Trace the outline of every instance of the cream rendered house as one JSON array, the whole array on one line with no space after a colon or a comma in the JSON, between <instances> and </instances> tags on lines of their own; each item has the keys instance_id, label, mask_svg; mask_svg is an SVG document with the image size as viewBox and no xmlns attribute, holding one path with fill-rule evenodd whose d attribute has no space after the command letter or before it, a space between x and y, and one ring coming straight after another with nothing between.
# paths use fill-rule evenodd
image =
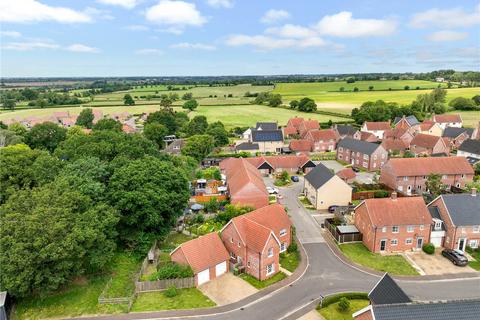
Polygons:
<instances>
[{"instance_id":1,"label":"cream rendered house","mask_svg":"<svg viewBox=\"0 0 480 320\"><path fill-rule=\"evenodd\" d=\"M305 177L304 182L304 193L305 195L316 209L328 209L329 206L334 205L339 205L344 206L350 204L352 197L352 188L338 176L333 173L326 167L322 164L318 164L315 168L310 171Z\"/></svg>"}]
</instances>

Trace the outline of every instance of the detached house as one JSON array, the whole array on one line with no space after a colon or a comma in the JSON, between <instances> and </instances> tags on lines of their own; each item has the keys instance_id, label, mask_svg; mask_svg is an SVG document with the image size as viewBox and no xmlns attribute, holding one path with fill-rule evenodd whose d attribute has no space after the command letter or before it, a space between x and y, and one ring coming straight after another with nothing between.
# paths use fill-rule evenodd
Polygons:
<instances>
[{"instance_id":1,"label":"detached house","mask_svg":"<svg viewBox=\"0 0 480 320\"><path fill-rule=\"evenodd\" d=\"M273 153L282 151L283 143L283 133L281 129L277 129L275 130L252 130L251 138L250 142L259 146L259 151L263 153L271 152Z\"/></svg>"},{"instance_id":2,"label":"detached house","mask_svg":"<svg viewBox=\"0 0 480 320\"><path fill-rule=\"evenodd\" d=\"M357 140L350 138L344 138L337 144L337 150L336 159L342 161L349 163L353 166L365 169L371 171L379 170L388 159L388 153L381 145L373 143Z\"/></svg>"},{"instance_id":3,"label":"detached house","mask_svg":"<svg viewBox=\"0 0 480 320\"><path fill-rule=\"evenodd\" d=\"M429 242L432 219L422 197L411 197L397 198L397 194L393 192L391 198L371 199L366 199L355 208L355 214L354 218L356 227L363 235L362 241L369 250L376 253L387 252L397 252L409 250L421 250L423 245Z\"/></svg>"},{"instance_id":4,"label":"detached house","mask_svg":"<svg viewBox=\"0 0 480 320\"><path fill-rule=\"evenodd\" d=\"M243 268L245 273L249 274L260 280L264 280L276 274L279 270L279 253L286 251L292 240L291 229L292 225L284 208L278 204L273 204L234 218L224 226L221 232L221 238L229 254L231 263L239 268Z\"/></svg>"},{"instance_id":5,"label":"detached house","mask_svg":"<svg viewBox=\"0 0 480 320\"><path fill-rule=\"evenodd\" d=\"M437 224L445 226L445 237L437 242L443 243L444 248L455 249L465 251L466 247L477 248L480 246L480 197L477 193L477 189L472 189L471 194L447 194L441 195L431 202L427 207L438 212Z\"/></svg>"},{"instance_id":6,"label":"detached house","mask_svg":"<svg viewBox=\"0 0 480 320\"><path fill-rule=\"evenodd\" d=\"M347 138L345 137L353 138L356 132L360 131L354 127L350 125L337 125L336 123L333 127L333 128L337 133L340 139Z\"/></svg>"},{"instance_id":7,"label":"detached house","mask_svg":"<svg viewBox=\"0 0 480 320\"><path fill-rule=\"evenodd\" d=\"M420 124L420 123L417 118L413 115L407 116L403 115L405 116L395 118L393 123L395 128L399 128L408 129L412 128L417 129Z\"/></svg>"},{"instance_id":8,"label":"detached house","mask_svg":"<svg viewBox=\"0 0 480 320\"><path fill-rule=\"evenodd\" d=\"M436 154L442 154L449 155L450 149L448 145L442 137L419 133L414 137L410 143L410 151L416 156L430 156Z\"/></svg>"},{"instance_id":9,"label":"detached house","mask_svg":"<svg viewBox=\"0 0 480 320\"><path fill-rule=\"evenodd\" d=\"M432 117L432 121L433 121L439 124L439 125L442 129L446 129L448 127L455 127L460 128L463 126L463 122L461 116L458 114L443 114L439 115L433 115Z\"/></svg>"},{"instance_id":10,"label":"detached house","mask_svg":"<svg viewBox=\"0 0 480 320\"><path fill-rule=\"evenodd\" d=\"M419 129L419 133L432 135L437 136L442 136L443 130L439 125L438 123L432 121L428 121L428 120L420 124Z\"/></svg>"},{"instance_id":11,"label":"detached house","mask_svg":"<svg viewBox=\"0 0 480 320\"><path fill-rule=\"evenodd\" d=\"M396 128L389 130L385 131L383 141L390 140L399 140L403 142L408 146L413 139L415 135L415 130L413 129L401 128Z\"/></svg>"},{"instance_id":12,"label":"detached house","mask_svg":"<svg viewBox=\"0 0 480 320\"><path fill-rule=\"evenodd\" d=\"M428 176L433 173L440 174L442 183L449 189L453 186L459 188L464 188L466 183L473 181L474 172L472 167L466 159L462 157L421 157L419 158L392 158L382 167L379 182L384 184L392 189L403 193L407 195L420 194L427 191L426 184Z\"/></svg>"},{"instance_id":13,"label":"detached house","mask_svg":"<svg viewBox=\"0 0 480 320\"><path fill-rule=\"evenodd\" d=\"M361 128L362 133L363 132L367 132L371 133L377 137L379 139L383 139L383 136L385 131L390 129L390 122L371 122L367 121L365 122L364 122Z\"/></svg>"},{"instance_id":14,"label":"detached house","mask_svg":"<svg viewBox=\"0 0 480 320\"><path fill-rule=\"evenodd\" d=\"M451 147L456 148L458 148L465 140L470 139L474 139L474 138L477 134L478 129L468 128L447 127L443 132L442 137L448 141Z\"/></svg>"},{"instance_id":15,"label":"detached house","mask_svg":"<svg viewBox=\"0 0 480 320\"><path fill-rule=\"evenodd\" d=\"M333 151L336 149L336 145L339 138L338 134L335 130L331 129L317 130L319 129L314 129L309 131L304 135L304 139L310 141L312 145L312 151L316 152L320 152Z\"/></svg>"},{"instance_id":16,"label":"detached house","mask_svg":"<svg viewBox=\"0 0 480 320\"><path fill-rule=\"evenodd\" d=\"M303 120L305 121L301 122L298 128L298 131L301 137L304 138L308 131L309 132L311 130L316 130L320 129L320 126L318 121L316 120Z\"/></svg>"},{"instance_id":17,"label":"detached house","mask_svg":"<svg viewBox=\"0 0 480 320\"><path fill-rule=\"evenodd\" d=\"M467 158L471 158L480 160L480 140L476 140L468 139L462 143L458 149L457 156L462 156Z\"/></svg>"}]
</instances>

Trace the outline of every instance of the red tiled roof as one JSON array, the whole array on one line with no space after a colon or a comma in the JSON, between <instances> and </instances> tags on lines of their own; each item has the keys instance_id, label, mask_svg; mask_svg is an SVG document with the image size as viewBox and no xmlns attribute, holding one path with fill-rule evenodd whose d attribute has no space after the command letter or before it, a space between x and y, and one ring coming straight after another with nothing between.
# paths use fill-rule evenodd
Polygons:
<instances>
[{"instance_id":1,"label":"red tiled roof","mask_svg":"<svg viewBox=\"0 0 480 320\"><path fill-rule=\"evenodd\" d=\"M367 132L362 132L364 131L360 132L360 140L370 142L377 142L378 140L378 139L373 133Z\"/></svg>"},{"instance_id":2,"label":"red tiled roof","mask_svg":"<svg viewBox=\"0 0 480 320\"><path fill-rule=\"evenodd\" d=\"M387 130L391 128L389 122L370 122L366 121L364 124L366 125L367 130Z\"/></svg>"},{"instance_id":3,"label":"red tiled roof","mask_svg":"<svg viewBox=\"0 0 480 320\"><path fill-rule=\"evenodd\" d=\"M296 134L297 133L297 129L295 127L291 126L286 126L288 127L283 128L283 132L285 136L290 135Z\"/></svg>"},{"instance_id":4,"label":"red tiled roof","mask_svg":"<svg viewBox=\"0 0 480 320\"><path fill-rule=\"evenodd\" d=\"M431 157L409 158L392 158L385 164L382 170L391 170L395 176L426 176L432 173L443 174L473 174L474 172L472 167L466 159L465 157L450 156L452 157Z\"/></svg>"},{"instance_id":5,"label":"red tiled roof","mask_svg":"<svg viewBox=\"0 0 480 320\"><path fill-rule=\"evenodd\" d=\"M122 127L122 131L126 133L135 133L136 131L136 129L131 127L132 126L126 125L128 124L123 124Z\"/></svg>"},{"instance_id":6,"label":"red tiled roof","mask_svg":"<svg viewBox=\"0 0 480 320\"><path fill-rule=\"evenodd\" d=\"M394 200L390 198L374 199L367 199L360 205L365 207L367 212L373 225L379 227L383 226L406 225L431 225L432 219L423 199L423 197L401 197Z\"/></svg>"},{"instance_id":7,"label":"red tiled roof","mask_svg":"<svg viewBox=\"0 0 480 320\"><path fill-rule=\"evenodd\" d=\"M408 134L409 130L405 128L393 128L395 129L390 129L385 131L384 134L384 139L389 138L391 138L400 139L403 135Z\"/></svg>"},{"instance_id":8,"label":"red tiled roof","mask_svg":"<svg viewBox=\"0 0 480 320\"><path fill-rule=\"evenodd\" d=\"M315 129L319 129L320 127L319 122L316 120L305 120L299 125L299 129L298 129L301 135L307 134L306 133L310 130Z\"/></svg>"},{"instance_id":9,"label":"red tiled roof","mask_svg":"<svg viewBox=\"0 0 480 320\"><path fill-rule=\"evenodd\" d=\"M438 123L443 123L458 122L462 122L461 116L458 114L444 114L440 115L434 115L432 120Z\"/></svg>"},{"instance_id":10,"label":"red tiled roof","mask_svg":"<svg viewBox=\"0 0 480 320\"><path fill-rule=\"evenodd\" d=\"M302 139L299 139L295 140L291 140L289 146L290 150L302 152L303 151L307 152L311 151L312 147L312 142L308 140Z\"/></svg>"},{"instance_id":11,"label":"red tiled roof","mask_svg":"<svg viewBox=\"0 0 480 320\"><path fill-rule=\"evenodd\" d=\"M408 146L402 140L394 139L388 138L390 139L384 139L381 144L381 146L383 146L385 150L390 151L392 150L393 151L395 150L402 151L406 150Z\"/></svg>"},{"instance_id":12,"label":"red tiled roof","mask_svg":"<svg viewBox=\"0 0 480 320\"><path fill-rule=\"evenodd\" d=\"M299 125L304 121L304 118L298 117L294 117L296 118L290 118L287 123L287 126L292 126L298 129Z\"/></svg>"},{"instance_id":13,"label":"red tiled roof","mask_svg":"<svg viewBox=\"0 0 480 320\"><path fill-rule=\"evenodd\" d=\"M356 173L350 168L346 168L342 170L341 170L335 174L338 176L342 179L347 180L353 179L356 177Z\"/></svg>"},{"instance_id":14,"label":"red tiled roof","mask_svg":"<svg viewBox=\"0 0 480 320\"><path fill-rule=\"evenodd\" d=\"M317 129L313 129L308 131L305 135L305 139L307 139L313 142L323 141L334 140L338 140L338 136L336 131L332 129L325 129L321 130Z\"/></svg>"},{"instance_id":15,"label":"red tiled roof","mask_svg":"<svg viewBox=\"0 0 480 320\"><path fill-rule=\"evenodd\" d=\"M420 133L416 135L410 143L411 146L415 145L421 147L430 149L434 147L438 142L442 138L437 136L426 134L422 134Z\"/></svg>"},{"instance_id":16,"label":"red tiled roof","mask_svg":"<svg viewBox=\"0 0 480 320\"><path fill-rule=\"evenodd\" d=\"M216 232L213 232L189 241L182 244L169 254L172 255L175 251L180 250L195 273L198 273L206 269L229 259L229 255L220 237Z\"/></svg>"},{"instance_id":17,"label":"red tiled roof","mask_svg":"<svg viewBox=\"0 0 480 320\"><path fill-rule=\"evenodd\" d=\"M420 127L421 131L426 131L432 128L435 124L435 122L428 120L424 121L424 122L420 124Z\"/></svg>"}]
</instances>

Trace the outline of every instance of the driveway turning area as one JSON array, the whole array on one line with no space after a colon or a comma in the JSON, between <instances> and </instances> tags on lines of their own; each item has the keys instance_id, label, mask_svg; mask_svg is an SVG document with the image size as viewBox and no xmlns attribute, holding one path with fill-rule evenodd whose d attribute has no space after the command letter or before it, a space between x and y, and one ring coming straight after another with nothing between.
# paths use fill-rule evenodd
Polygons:
<instances>
[{"instance_id":1,"label":"driveway turning area","mask_svg":"<svg viewBox=\"0 0 480 320\"><path fill-rule=\"evenodd\" d=\"M441 254L441 249L437 248L435 254L431 255L426 254L422 252L406 252L405 255L419 268L423 271L425 275L442 275L447 274L470 273L475 273L476 271L468 266L463 267L455 266L452 262L445 258Z\"/></svg>"},{"instance_id":2,"label":"driveway turning area","mask_svg":"<svg viewBox=\"0 0 480 320\"><path fill-rule=\"evenodd\" d=\"M198 287L198 289L207 296L219 306L229 304L240 300L257 292L258 290L245 281L237 277L230 273L227 273Z\"/></svg>"}]
</instances>

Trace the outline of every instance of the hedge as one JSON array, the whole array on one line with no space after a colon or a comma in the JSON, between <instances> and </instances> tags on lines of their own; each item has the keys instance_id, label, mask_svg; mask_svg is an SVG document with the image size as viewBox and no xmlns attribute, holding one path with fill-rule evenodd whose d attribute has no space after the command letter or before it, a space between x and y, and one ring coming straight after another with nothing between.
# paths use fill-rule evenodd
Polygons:
<instances>
[{"instance_id":1,"label":"hedge","mask_svg":"<svg viewBox=\"0 0 480 320\"><path fill-rule=\"evenodd\" d=\"M340 301L340 299L344 297L350 300L368 300L368 293L360 292L346 292L348 293L343 293L331 295L326 297L321 301L317 307L317 310L324 308L332 304Z\"/></svg>"},{"instance_id":2,"label":"hedge","mask_svg":"<svg viewBox=\"0 0 480 320\"><path fill-rule=\"evenodd\" d=\"M422 248L424 252L431 255L432 254L434 254L435 250L435 246L433 244L429 243L425 244L424 244Z\"/></svg>"},{"instance_id":3,"label":"hedge","mask_svg":"<svg viewBox=\"0 0 480 320\"><path fill-rule=\"evenodd\" d=\"M159 265L156 272L149 276L149 280L151 281L169 279L184 278L193 277L194 275L193 271L190 266L186 266L177 264L172 262Z\"/></svg>"}]
</instances>

